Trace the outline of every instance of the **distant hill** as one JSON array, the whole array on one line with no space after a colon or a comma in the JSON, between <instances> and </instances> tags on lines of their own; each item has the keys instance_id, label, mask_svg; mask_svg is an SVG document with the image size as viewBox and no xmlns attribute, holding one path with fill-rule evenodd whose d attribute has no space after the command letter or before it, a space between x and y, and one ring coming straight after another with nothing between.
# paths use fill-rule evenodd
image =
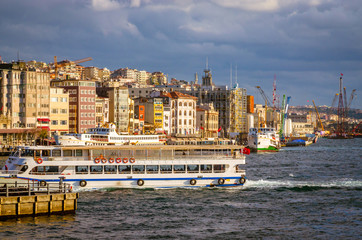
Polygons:
<instances>
[{"instance_id":1,"label":"distant hill","mask_svg":"<svg viewBox=\"0 0 362 240\"><path fill-rule=\"evenodd\" d=\"M338 109L335 107L333 108L325 106L317 106L318 111L321 115L322 113L327 114L338 114ZM362 119L362 110L358 109L350 109L348 112L348 117L358 119ZM291 106L290 109L304 112L315 111L314 107L300 106Z\"/></svg>"}]
</instances>

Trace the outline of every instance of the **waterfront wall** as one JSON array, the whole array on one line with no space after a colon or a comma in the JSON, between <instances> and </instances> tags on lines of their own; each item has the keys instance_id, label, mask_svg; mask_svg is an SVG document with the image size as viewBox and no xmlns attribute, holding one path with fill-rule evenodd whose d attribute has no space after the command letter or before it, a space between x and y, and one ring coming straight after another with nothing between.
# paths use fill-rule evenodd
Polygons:
<instances>
[{"instance_id":1,"label":"waterfront wall","mask_svg":"<svg viewBox=\"0 0 362 240\"><path fill-rule=\"evenodd\" d=\"M59 213L74 212L77 208L77 200L79 196L79 193L64 193L60 194L39 195L29 196L0 197L0 218L4 218L17 217L31 215L42 215L46 214Z\"/></svg>"}]
</instances>

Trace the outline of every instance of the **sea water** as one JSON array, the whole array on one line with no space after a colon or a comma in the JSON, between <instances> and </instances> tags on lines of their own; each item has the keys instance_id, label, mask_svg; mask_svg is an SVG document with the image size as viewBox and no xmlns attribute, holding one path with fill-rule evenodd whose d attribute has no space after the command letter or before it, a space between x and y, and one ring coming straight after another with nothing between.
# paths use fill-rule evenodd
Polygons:
<instances>
[{"instance_id":1,"label":"sea water","mask_svg":"<svg viewBox=\"0 0 362 240\"><path fill-rule=\"evenodd\" d=\"M99 191L81 192L78 202L78 209L75 214L29 217L0 221L0 239L250 239L362 239L362 139L334 140L320 139L317 143L307 147L283 148L279 153L253 154L246 157L247 182L244 187L238 188L167 189L147 189L143 190L131 189L110 189Z\"/></svg>"}]
</instances>

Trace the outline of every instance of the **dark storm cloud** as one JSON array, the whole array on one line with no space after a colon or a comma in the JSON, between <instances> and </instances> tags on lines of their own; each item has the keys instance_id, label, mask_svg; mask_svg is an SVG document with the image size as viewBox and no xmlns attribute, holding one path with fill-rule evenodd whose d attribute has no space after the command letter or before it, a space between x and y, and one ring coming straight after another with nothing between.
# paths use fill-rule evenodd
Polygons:
<instances>
[{"instance_id":1,"label":"dark storm cloud","mask_svg":"<svg viewBox=\"0 0 362 240\"><path fill-rule=\"evenodd\" d=\"M322 0L194 0L123 0L65 1L61 0L49 1L43 0L21 1L5 0L0 11L0 55L7 61L15 59L18 51L24 60L52 61L54 55L61 59L77 59L90 56L95 60L86 64L112 69L128 66L149 71L162 71L176 78L191 81L195 72L201 73L207 56L216 84L229 84L230 64L237 68L239 86L247 88L249 93L254 93L253 86L260 85L271 96L273 76L277 75L278 90L283 94L291 95L294 104L305 104L307 100L315 99L318 104L330 104L338 87L339 73L344 72L345 84L349 92L354 88L361 89L362 68L362 8L357 0L342 1ZM354 107L362 108L357 98Z\"/></svg>"}]
</instances>

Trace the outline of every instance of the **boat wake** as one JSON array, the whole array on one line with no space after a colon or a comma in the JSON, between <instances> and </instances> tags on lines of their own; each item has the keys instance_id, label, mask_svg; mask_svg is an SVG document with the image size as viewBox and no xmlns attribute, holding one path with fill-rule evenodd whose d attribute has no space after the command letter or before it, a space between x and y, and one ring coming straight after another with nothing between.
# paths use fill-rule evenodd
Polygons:
<instances>
[{"instance_id":1,"label":"boat wake","mask_svg":"<svg viewBox=\"0 0 362 240\"><path fill-rule=\"evenodd\" d=\"M321 182L315 181L283 181L265 180L262 179L258 180L248 180L244 186L244 190L262 189L269 190L267 189L281 191L285 190L296 191L312 191L324 189L345 189L358 190L362 190L362 181L358 180L347 179L343 179L332 181L324 181L326 182L320 181Z\"/></svg>"}]
</instances>

